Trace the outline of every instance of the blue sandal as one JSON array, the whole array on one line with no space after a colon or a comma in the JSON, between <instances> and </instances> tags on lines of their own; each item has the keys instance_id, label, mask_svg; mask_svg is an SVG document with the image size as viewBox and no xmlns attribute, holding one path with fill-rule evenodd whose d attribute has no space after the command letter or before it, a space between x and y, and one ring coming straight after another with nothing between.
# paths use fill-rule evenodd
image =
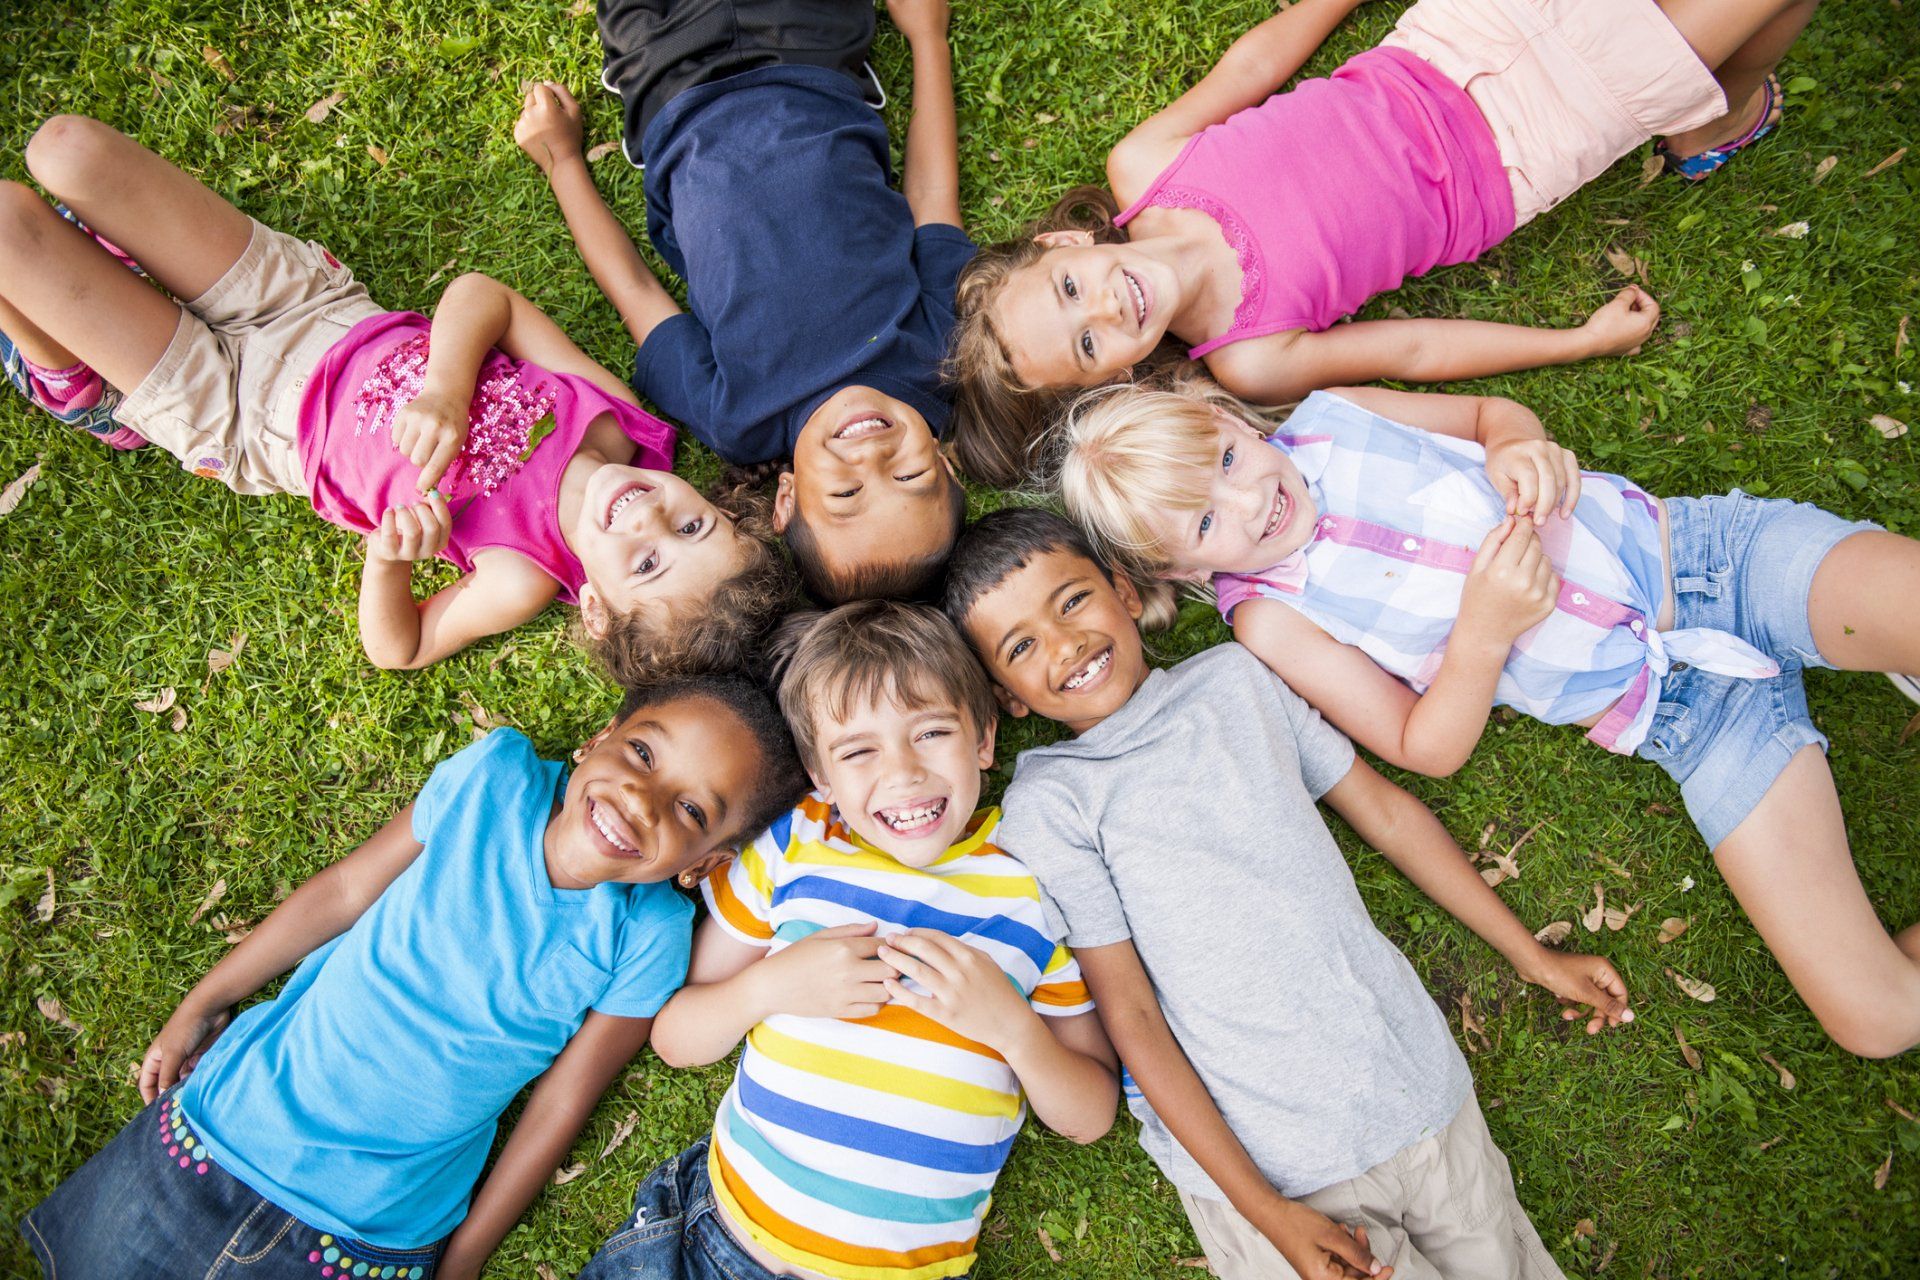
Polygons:
<instances>
[{"instance_id":1,"label":"blue sandal","mask_svg":"<svg viewBox=\"0 0 1920 1280\"><path fill-rule=\"evenodd\" d=\"M1762 110L1754 126L1738 137L1722 145L1688 157L1680 157L1670 149L1664 139L1654 143L1654 152L1663 158L1666 172L1676 174L1690 183L1704 180L1724 166L1735 154L1768 136L1779 122L1775 114L1783 108L1783 95L1777 78L1770 73L1763 83Z\"/></svg>"}]
</instances>

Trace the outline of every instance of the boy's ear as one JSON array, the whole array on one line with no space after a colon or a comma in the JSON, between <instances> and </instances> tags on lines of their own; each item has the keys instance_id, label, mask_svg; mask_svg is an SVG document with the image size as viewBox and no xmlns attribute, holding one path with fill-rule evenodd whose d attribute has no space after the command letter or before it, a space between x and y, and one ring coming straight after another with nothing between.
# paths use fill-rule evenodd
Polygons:
<instances>
[{"instance_id":1,"label":"boy's ear","mask_svg":"<svg viewBox=\"0 0 1920 1280\"><path fill-rule=\"evenodd\" d=\"M604 599L589 582L583 585L579 594L579 600L582 622L589 636L596 640L605 639L610 622L609 613Z\"/></svg>"},{"instance_id":2,"label":"boy's ear","mask_svg":"<svg viewBox=\"0 0 1920 1280\"><path fill-rule=\"evenodd\" d=\"M993 685L994 696L1004 712L1016 718L1023 718L1030 714L1030 708L1011 691L996 681Z\"/></svg>"},{"instance_id":3,"label":"boy's ear","mask_svg":"<svg viewBox=\"0 0 1920 1280\"><path fill-rule=\"evenodd\" d=\"M1112 578L1112 584L1116 593L1120 598L1130 617L1136 622L1143 616L1144 606L1138 591L1130 579L1125 574L1116 571Z\"/></svg>"},{"instance_id":4,"label":"boy's ear","mask_svg":"<svg viewBox=\"0 0 1920 1280\"><path fill-rule=\"evenodd\" d=\"M773 499L772 522L776 534L784 535L793 518L796 502L795 476L792 470L784 470L779 474Z\"/></svg>"},{"instance_id":5,"label":"boy's ear","mask_svg":"<svg viewBox=\"0 0 1920 1280\"><path fill-rule=\"evenodd\" d=\"M575 749L571 754L572 762L577 765L616 730L621 722L617 714L585 743Z\"/></svg>"},{"instance_id":6,"label":"boy's ear","mask_svg":"<svg viewBox=\"0 0 1920 1280\"><path fill-rule=\"evenodd\" d=\"M994 762L994 752L998 722L997 718L989 721L984 727L978 743L977 763L982 770L992 769Z\"/></svg>"},{"instance_id":7,"label":"boy's ear","mask_svg":"<svg viewBox=\"0 0 1920 1280\"><path fill-rule=\"evenodd\" d=\"M1040 232L1034 236L1034 240L1051 248L1074 246L1088 246L1094 243L1092 233L1076 228Z\"/></svg>"}]
</instances>

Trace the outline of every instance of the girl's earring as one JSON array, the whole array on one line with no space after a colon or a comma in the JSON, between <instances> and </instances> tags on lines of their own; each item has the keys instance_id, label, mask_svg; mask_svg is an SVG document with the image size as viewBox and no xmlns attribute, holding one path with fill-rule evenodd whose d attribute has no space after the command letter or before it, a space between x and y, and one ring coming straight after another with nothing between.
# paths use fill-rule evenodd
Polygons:
<instances>
[{"instance_id":1,"label":"girl's earring","mask_svg":"<svg viewBox=\"0 0 1920 1280\"><path fill-rule=\"evenodd\" d=\"M571 762L576 766L583 762L587 755L589 748L584 744L573 749L571 753Z\"/></svg>"},{"instance_id":2,"label":"girl's earring","mask_svg":"<svg viewBox=\"0 0 1920 1280\"><path fill-rule=\"evenodd\" d=\"M698 878L692 870L683 870L676 878L679 885L685 889L692 889L698 883Z\"/></svg>"}]
</instances>

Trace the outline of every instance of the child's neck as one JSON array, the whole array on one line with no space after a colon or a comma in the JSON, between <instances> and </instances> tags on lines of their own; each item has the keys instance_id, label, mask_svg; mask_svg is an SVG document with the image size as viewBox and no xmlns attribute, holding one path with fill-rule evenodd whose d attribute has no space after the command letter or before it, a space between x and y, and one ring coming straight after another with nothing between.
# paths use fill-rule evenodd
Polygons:
<instances>
[{"instance_id":1,"label":"child's neck","mask_svg":"<svg viewBox=\"0 0 1920 1280\"><path fill-rule=\"evenodd\" d=\"M1184 285L1180 310L1168 320L1168 332L1194 345L1230 328L1242 296L1243 275L1238 258L1217 221L1200 210L1153 207L1142 211L1131 226L1139 233L1130 243L1137 250L1168 266Z\"/></svg>"}]
</instances>

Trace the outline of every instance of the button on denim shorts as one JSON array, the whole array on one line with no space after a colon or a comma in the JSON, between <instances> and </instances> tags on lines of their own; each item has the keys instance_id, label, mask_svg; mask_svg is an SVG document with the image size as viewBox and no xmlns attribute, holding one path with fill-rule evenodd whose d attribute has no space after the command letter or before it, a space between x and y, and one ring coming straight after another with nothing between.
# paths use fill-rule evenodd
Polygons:
<instances>
[{"instance_id":1,"label":"button on denim shorts","mask_svg":"<svg viewBox=\"0 0 1920 1280\"><path fill-rule=\"evenodd\" d=\"M1851 534L1880 527L1867 522L1850 522L1810 504L1756 498L1736 489L1724 497L1667 499L1675 596L1673 629L1712 628L1733 633L1779 662L1780 675L1765 680L1721 676L1677 663L1661 683L1660 702L1639 754L1660 764L1680 785L1687 810L1710 848L1718 847L1751 812L1800 748L1829 743L1812 722L1804 695L1802 669L1831 666L1815 644L1808 611L1811 586L1820 563L1832 548Z\"/></svg>"}]
</instances>

